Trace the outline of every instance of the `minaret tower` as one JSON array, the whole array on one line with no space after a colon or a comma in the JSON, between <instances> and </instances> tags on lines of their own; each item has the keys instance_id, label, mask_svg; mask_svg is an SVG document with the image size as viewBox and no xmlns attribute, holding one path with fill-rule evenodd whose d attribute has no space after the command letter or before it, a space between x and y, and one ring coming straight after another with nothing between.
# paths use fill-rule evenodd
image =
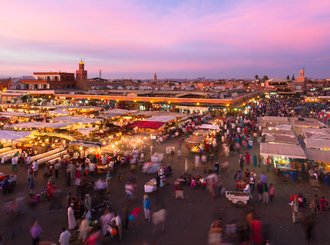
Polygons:
<instances>
[{"instance_id":1,"label":"minaret tower","mask_svg":"<svg viewBox=\"0 0 330 245\"><path fill-rule=\"evenodd\" d=\"M76 70L76 81L86 81L87 79L87 72L84 68L84 63L82 59L81 60L79 63L79 68L80 69Z\"/></svg>"}]
</instances>

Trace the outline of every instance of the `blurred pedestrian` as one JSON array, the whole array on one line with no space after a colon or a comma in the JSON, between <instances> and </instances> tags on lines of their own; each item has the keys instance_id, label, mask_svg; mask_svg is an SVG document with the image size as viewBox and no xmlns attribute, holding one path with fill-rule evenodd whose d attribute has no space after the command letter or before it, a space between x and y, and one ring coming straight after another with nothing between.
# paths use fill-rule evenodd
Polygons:
<instances>
[{"instance_id":1,"label":"blurred pedestrian","mask_svg":"<svg viewBox=\"0 0 330 245\"><path fill-rule=\"evenodd\" d=\"M244 168L244 159L242 155L240 155L239 162L240 168L242 172Z\"/></svg>"},{"instance_id":2,"label":"blurred pedestrian","mask_svg":"<svg viewBox=\"0 0 330 245\"><path fill-rule=\"evenodd\" d=\"M251 233L250 231L251 237L251 241L253 245L259 245L263 244L262 233L262 222L258 219L254 218L251 223Z\"/></svg>"},{"instance_id":3,"label":"blurred pedestrian","mask_svg":"<svg viewBox=\"0 0 330 245\"><path fill-rule=\"evenodd\" d=\"M253 163L254 167L257 167L258 163L258 158L256 154L254 154L253 159Z\"/></svg>"},{"instance_id":4,"label":"blurred pedestrian","mask_svg":"<svg viewBox=\"0 0 330 245\"><path fill-rule=\"evenodd\" d=\"M147 221L151 221L150 215L151 203L149 198L148 195L145 194L143 198L143 204L145 219Z\"/></svg>"},{"instance_id":5,"label":"blurred pedestrian","mask_svg":"<svg viewBox=\"0 0 330 245\"><path fill-rule=\"evenodd\" d=\"M297 223L298 222L299 210L299 204L297 198L297 196L295 196L291 203L290 203L292 215L292 221L293 223Z\"/></svg>"},{"instance_id":6,"label":"blurred pedestrian","mask_svg":"<svg viewBox=\"0 0 330 245\"><path fill-rule=\"evenodd\" d=\"M112 219L111 222L114 223L118 233L118 239L121 240L122 240L122 222L121 218L118 213L115 213L115 215Z\"/></svg>"},{"instance_id":7,"label":"blurred pedestrian","mask_svg":"<svg viewBox=\"0 0 330 245\"><path fill-rule=\"evenodd\" d=\"M323 195L320 200L320 210L323 211L327 211L329 208L329 203L325 197Z\"/></svg>"},{"instance_id":8,"label":"blurred pedestrian","mask_svg":"<svg viewBox=\"0 0 330 245\"><path fill-rule=\"evenodd\" d=\"M270 202L273 202L274 201L275 189L274 185L271 183L269 186L268 195L269 193L269 198Z\"/></svg>"},{"instance_id":9,"label":"blurred pedestrian","mask_svg":"<svg viewBox=\"0 0 330 245\"><path fill-rule=\"evenodd\" d=\"M65 228L63 226L62 231L60 235L59 240L60 245L69 245L70 243L70 239L71 235L69 231Z\"/></svg>"},{"instance_id":10,"label":"blurred pedestrian","mask_svg":"<svg viewBox=\"0 0 330 245\"><path fill-rule=\"evenodd\" d=\"M87 238L88 233L93 229L91 228L93 227L89 226L89 219L88 221L86 214L83 218L83 219L79 227L79 231L78 240L82 241L83 243Z\"/></svg>"},{"instance_id":11,"label":"blurred pedestrian","mask_svg":"<svg viewBox=\"0 0 330 245\"><path fill-rule=\"evenodd\" d=\"M71 203L70 206L67 211L68 225L68 229L71 230L75 229L77 224L76 221L76 219L74 213L74 208L73 210L74 203Z\"/></svg>"},{"instance_id":12,"label":"blurred pedestrian","mask_svg":"<svg viewBox=\"0 0 330 245\"><path fill-rule=\"evenodd\" d=\"M153 213L152 217L153 227L153 233L155 233L157 226L161 226L161 230L164 231L165 231L165 225L167 213L166 209L163 207L158 211Z\"/></svg>"},{"instance_id":13,"label":"blurred pedestrian","mask_svg":"<svg viewBox=\"0 0 330 245\"><path fill-rule=\"evenodd\" d=\"M313 217L310 215L308 215L303 219L303 223L302 223L304 230L305 234L305 238L306 238L308 244L310 243L313 238L313 232L315 224Z\"/></svg>"},{"instance_id":14,"label":"blurred pedestrian","mask_svg":"<svg viewBox=\"0 0 330 245\"><path fill-rule=\"evenodd\" d=\"M38 221L34 221L34 222L30 230L30 232L32 239L32 245L39 245L40 239L40 238L42 231L41 227L38 223Z\"/></svg>"},{"instance_id":15,"label":"blurred pedestrian","mask_svg":"<svg viewBox=\"0 0 330 245\"><path fill-rule=\"evenodd\" d=\"M245 155L245 161L246 165L250 165L250 155L248 151L247 151Z\"/></svg>"},{"instance_id":16,"label":"blurred pedestrian","mask_svg":"<svg viewBox=\"0 0 330 245\"><path fill-rule=\"evenodd\" d=\"M263 183L262 195L262 199L264 204L268 204L269 200L268 186L267 183Z\"/></svg>"}]
</instances>

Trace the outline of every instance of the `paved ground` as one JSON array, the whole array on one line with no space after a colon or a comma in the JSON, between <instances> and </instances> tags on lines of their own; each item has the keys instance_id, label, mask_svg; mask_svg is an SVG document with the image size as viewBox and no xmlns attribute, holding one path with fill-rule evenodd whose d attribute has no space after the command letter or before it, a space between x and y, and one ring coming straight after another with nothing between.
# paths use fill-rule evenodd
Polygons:
<instances>
[{"instance_id":1,"label":"paved ground","mask_svg":"<svg viewBox=\"0 0 330 245\"><path fill-rule=\"evenodd\" d=\"M173 196L173 185L166 186L161 190L160 198L168 212L168 216L165 233L159 232L152 234L152 225L144 220L142 214L129 225L129 229L124 232L124 237L122 241L110 241L105 244L142 244L146 242L150 244L190 244L194 245L207 244L208 230L211 223L215 217L220 216L227 222L244 220L247 211L254 207L264 224L270 224L273 244L306 244L302 226L298 224L292 224L290 208L288 204L290 195L301 191L309 199L316 193L330 198L330 187L322 186L319 190L315 190L306 183L293 183L285 178L276 176L272 173L267 173L269 182L274 183L277 191L274 203L266 205L259 203L255 197L246 208L237 208L223 197L213 200L205 190L193 190L186 187L185 192L187 196L186 200L175 200ZM66 209L52 212L48 212L48 203L41 203L36 210L29 210L26 214L15 217L1 216L0 221L0 233L4 233L8 244L13 245L30 244L30 237L28 232L33 218L37 218L44 230L41 240L50 240L57 241L62 227L67 225ZM131 175L127 168L120 171L123 176L122 184L113 181L109 198L114 209L120 211L125 201L124 186L125 180ZM315 231L316 240L313 244L330 244L330 235L328 231L330 213L319 215ZM17 187L14 193L0 198L0 205L3 206L4 202L13 198L20 193L27 193L27 174L24 168L20 166ZM226 174L221 177L226 189L230 190L235 188L233 177L235 172L238 168L238 156L234 154L230 158L230 165ZM136 206L142 206L143 184L153 176L136 173L138 188ZM184 157L181 161L176 158L172 161L164 161L171 163L176 174L181 174L184 170ZM42 191L46 182L40 173L36 182L36 192ZM173 140L156 147L156 151L164 152L167 145L178 146L178 140ZM65 185L65 179L57 180L56 185L62 187L66 194L69 190ZM158 207L155 196L151 194L152 208L155 211ZM10 171L8 166L0 166L0 171L6 172ZM258 144L251 150L252 154L259 151ZM203 173L203 169L195 169L195 173ZM258 173L266 170L262 167L257 169ZM192 163L189 161L189 168L192 172ZM174 177L170 177L169 182L173 183ZM12 233L16 234L15 238L11 239Z\"/></svg>"}]
</instances>

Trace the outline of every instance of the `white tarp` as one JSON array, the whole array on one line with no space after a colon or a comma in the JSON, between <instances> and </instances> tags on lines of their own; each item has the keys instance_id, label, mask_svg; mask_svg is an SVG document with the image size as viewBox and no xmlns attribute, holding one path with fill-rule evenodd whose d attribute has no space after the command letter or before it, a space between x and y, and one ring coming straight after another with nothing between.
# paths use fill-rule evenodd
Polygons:
<instances>
[{"instance_id":1,"label":"white tarp","mask_svg":"<svg viewBox=\"0 0 330 245\"><path fill-rule=\"evenodd\" d=\"M326 148L330 149L330 129L328 128L316 129L318 128L309 128L307 129L303 129L302 131L304 135L305 139L304 140L307 148L312 148L319 149Z\"/></svg>"},{"instance_id":2,"label":"white tarp","mask_svg":"<svg viewBox=\"0 0 330 245\"><path fill-rule=\"evenodd\" d=\"M176 117L172 116L167 116L163 115L165 116L153 116L149 118L144 120L145 121L160 122L164 122L164 123L172 121L176 119Z\"/></svg>"},{"instance_id":3,"label":"white tarp","mask_svg":"<svg viewBox=\"0 0 330 245\"><path fill-rule=\"evenodd\" d=\"M260 146L260 154L266 156L270 155L271 156L281 156L290 158L305 159L306 159L306 155L304 151L301 146L292 144L283 144L265 143L261 143Z\"/></svg>"},{"instance_id":4,"label":"white tarp","mask_svg":"<svg viewBox=\"0 0 330 245\"><path fill-rule=\"evenodd\" d=\"M7 112L0 112L0 116L3 117L11 118L12 117L23 117L27 118L39 116L39 114L34 114L22 113L24 112L20 113L20 112L9 111Z\"/></svg>"},{"instance_id":5,"label":"white tarp","mask_svg":"<svg viewBox=\"0 0 330 245\"><path fill-rule=\"evenodd\" d=\"M306 151L307 159L312 160L317 162L330 163L330 151L326 151L315 149L306 149Z\"/></svg>"},{"instance_id":6,"label":"white tarp","mask_svg":"<svg viewBox=\"0 0 330 245\"><path fill-rule=\"evenodd\" d=\"M36 122L29 122L25 123L21 123L9 125L6 125L5 128L20 129L18 130L25 129L34 129L51 128L56 129L66 127L70 124L66 123L54 123Z\"/></svg>"},{"instance_id":7,"label":"white tarp","mask_svg":"<svg viewBox=\"0 0 330 245\"><path fill-rule=\"evenodd\" d=\"M53 119L54 122L58 122L74 124L78 123L85 124L97 123L101 121L101 119L88 117L78 116L61 116Z\"/></svg>"},{"instance_id":8,"label":"white tarp","mask_svg":"<svg viewBox=\"0 0 330 245\"><path fill-rule=\"evenodd\" d=\"M69 111L68 111L65 109L57 109L53 111L49 111L50 116L51 115L60 116L64 115L68 115L70 114Z\"/></svg>"},{"instance_id":9,"label":"white tarp","mask_svg":"<svg viewBox=\"0 0 330 245\"><path fill-rule=\"evenodd\" d=\"M106 114L110 114L121 115L125 115L131 113L135 113L138 111L136 110L132 110L116 109L111 109L113 110L108 110L101 113Z\"/></svg>"},{"instance_id":10,"label":"white tarp","mask_svg":"<svg viewBox=\"0 0 330 245\"><path fill-rule=\"evenodd\" d=\"M86 136L87 136L93 131L97 129L95 128L79 128L77 131L82 134Z\"/></svg>"},{"instance_id":11,"label":"white tarp","mask_svg":"<svg viewBox=\"0 0 330 245\"><path fill-rule=\"evenodd\" d=\"M6 141L19 140L24 138L31 134L31 132L21 132L6 130L0 130L0 140L2 141Z\"/></svg>"},{"instance_id":12,"label":"white tarp","mask_svg":"<svg viewBox=\"0 0 330 245\"><path fill-rule=\"evenodd\" d=\"M217 125L207 124L203 124L198 128L202 129L211 130L219 130L219 126Z\"/></svg>"}]
</instances>

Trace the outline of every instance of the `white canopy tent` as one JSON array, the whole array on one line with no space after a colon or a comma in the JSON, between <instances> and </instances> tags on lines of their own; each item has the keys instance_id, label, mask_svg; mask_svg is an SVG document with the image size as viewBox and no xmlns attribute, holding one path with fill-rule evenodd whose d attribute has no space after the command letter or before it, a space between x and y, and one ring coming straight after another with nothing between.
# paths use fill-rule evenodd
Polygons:
<instances>
[{"instance_id":1,"label":"white canopy tent","mask_svg":"<svg viewBox=\"0 0 330 245\"><path fill-rule=\"evenodd\" d=\"M98 123L102 121L102 119L88 117L78 116L59 116L61 117L53 118L54 122L58 122L72 124L80 123L81 124L87 124Z\"/></svg>"},{"instance_id":2,"label":"white canopy tent","mask_svg":"<svg viewBox=\"0 0 330 245\"><path fill-rule=\"evenodd\" d=\"M138 112L137 110L133 110L117 109L111 109L113 110L108 110L101 113L106 114L111 114L124 115L132 113L134 113Z\"/></svg>"},{"instance_id":3,"label":"white canopy tent","mask_svg":"<svg viewBox=\"0 0 330 245\"><path fill-rule=\"evenodd\" d=\"M6 112L0 112L0 116L3 117L9 118L16 117L22 117L26 118L35 117L39 116L41 114L35 114L37 113L31 114L22 112L8 111Z\"/></svg>"},{"instance_id":4,"label":"white canopy tent","mask_svg":"<svg viewBox=\"0 0 330 245\"><path fill-rule=\"evenodd\" d=\"M153 116L143 121L161 122L162 122L166 123L172 121L176 119L176 117L172 116L167 116L163 115L165 116Z\"/></svg>"},{"instance_id":5,"label":"white canopy tent","mask_svg":"<svg viewBox=\"0 0 330 245\"><path fill-rule=\"evenodd\" d=\"M70 112L68 110L64 109L57 109L53 111L49 111L50 116L51 115L58 116L62 116L66 115L65 116L70 114Z\"/></svg>"},{"instance_id":6,"label":"white canopy tent","mask_svg":"<svg viewBox=\"0 0 330 245\"><path fill-rule=\"evenodd\" d=\"M19 130L26 129L37 129L48 128L57 129L66 127L70 124L66 123L54 123L36 122L29 122L25 123L20 123L16 124L6 125L5 128L9 128L17 130L18 128Z\"/></svg>"},{"instance_id":7,"label":"white canopy tent","mask_svg":"<svg viewBox=\"0 0 330 245\"><path fill-rule=\"evenodd\" d=\"M78 132L86 136L87 136L93 131L98 129L96 128L81 128L77 129Z\"/></svg>"},{"instance_id":8,"label":"white canopy tent","mask_svg":"<svg viewBox=\"0 0 330 245\"><path fill-rule=\"evenodd\" d=\"M330 149L330 129L328 128L319 129L313 128L310 128L306 129L302 129L303 134L305 138L304 140L307 148L322 149L327 148L325 149Z\"/></svg>"},{"instance_id":9,"label":"white canopy tent","mask_svg":"<svg viewBox=\"0 0 330 245\"><path fill-rule=\"evenodd\" d=\"M202 129L211 130L219 130L219 126L218 125L208 124L203 124L198 128Z\"/></svg>"},{"instance_id":10,"label":"white canopy tent","mask_svg":"<svg viewBox=\"0 0 330 245\"><path fill-rule=\"evenodd\" d=\"M268 156L272 156L285 157L299 159L306 159L306 155L304 151L301 146L294 144L288 144L280 143L282 144L270 143L261 143L260 146L260 155L262 155L266 157Z\"/></svg>"},{"instance_id":11,"label":"white canopy tent","mask_svg":"<svg viewBox=\"0 0 330 245\"><path fill-rule=\"evenodd\" d=\"M30 135L32 133L30 132L21 132L6 130L0 130L0 141L7 141L20 140Z\"/></svg>"},{"instance_id":12,"label":"white canopy tent","mask_svg":"<svg viewBox=\"0 0 330 245\"><path fill-rule=\"evenodd\" d=\"M312 160L317 162L330 163L330 151L326 151L315 149L306 149L306 153L307 157L308 160Z\"/></svg>"}]
</instances>

